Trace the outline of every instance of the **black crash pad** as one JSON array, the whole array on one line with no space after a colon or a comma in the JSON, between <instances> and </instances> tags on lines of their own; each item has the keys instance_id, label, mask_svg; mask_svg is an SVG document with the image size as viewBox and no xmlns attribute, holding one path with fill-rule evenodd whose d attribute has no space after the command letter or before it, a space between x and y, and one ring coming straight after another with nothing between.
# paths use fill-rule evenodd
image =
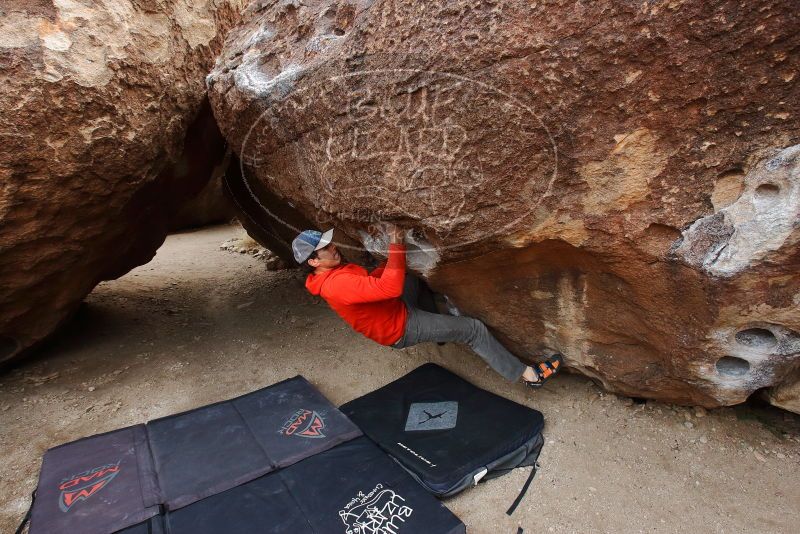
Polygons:
<instances>
[{"instance_id":1,"label":"black crash pad","mask_svg":"<svg viewBox=\"0 0 800 534\"><path fill-rule=\"evenodd\" d=\"M163 529L171 534L249 534L254 532L328 534L464 534L465 526L442 503L428 493L371 441L361 437L240 486L154 519L164 521Z\"/></svg>"},{"instance_id":2,"label":"black crash pad","mask_svg":"<svg viewBox=\"0 0 800 534\"><path fill-rule=\"evenodd\" d=\"M519 404L474 386L451 372L435 364L425 364L385 386L341 406L342 412L358 425L365 434L393 457L430 491L438 496L449 496L469 486L476 475L485 474L497 465L531 465L538 455L542 443L543 415L536 410Z\"/></svg>"},{"instance_id":3,"label":"black crash pad","mask_svg":"<svg viewBox=\"0 0 800 534\"><path fill-rule=\"evenodd\" d=\"M173 510L235 487L329 449L361 435L361 431L303 378L299 376L237 398L123 429L86 438L51 449L45 453L31 519L30 534L80 532L84 534L106 534L138 525L158 513L160 507Z\"/></svg>"}]
</instances>

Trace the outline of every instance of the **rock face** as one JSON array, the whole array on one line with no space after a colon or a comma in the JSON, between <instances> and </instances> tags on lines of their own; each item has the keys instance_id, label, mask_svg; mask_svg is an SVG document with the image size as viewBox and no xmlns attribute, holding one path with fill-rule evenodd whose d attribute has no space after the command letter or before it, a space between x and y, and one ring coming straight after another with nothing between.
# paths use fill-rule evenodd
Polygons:
<instances>
[{"instance_id":1,"label":"rock face","mask_svg":"<svg viewBox=\"0 0 800 534\"><path fill-rule=\"evenodd\" d=\"M215 162L224 155L224 143L206 105L204 79L229 27L240 18L238 0L112 0L107 2L35 1L10 0L0 7L0 268L0 363L16 357L55 329L99 281L116 277L149 260L165 237L170 217L182 200L202 189Z\"/></svg>"},{"instance_id":2,"label":"rock face","mask_svg":"<svg viewBox=\"0 0 800 534\"><path fill-rule=\"evenodd\" d=\"M238 197L263 214L262 234L290 236L297 228L286 212L322 227L333 225L347 238L369 249L381 247L380 221L394 221L413 229L415 268L465 312L485 320L515 352L530 359L553 349L564 352L568 366L623 394L710 407L741 402L759 389L775 387L770 399L791 399L784 406L798 412L795 371L800 365L800 213L800 122L797 117L800 23L793 0L738 2L565 2L433 0L319 1L302 2L252 2L242 24L231 33L208 81L209 97L220 127L244 165Z\"/></svg>"}]
</instances>

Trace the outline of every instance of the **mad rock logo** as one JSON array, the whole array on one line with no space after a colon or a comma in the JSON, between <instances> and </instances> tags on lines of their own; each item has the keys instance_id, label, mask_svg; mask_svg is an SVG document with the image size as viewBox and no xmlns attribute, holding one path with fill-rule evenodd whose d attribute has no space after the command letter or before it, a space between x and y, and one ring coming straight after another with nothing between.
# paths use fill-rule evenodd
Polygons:
<instances>
[{"instance_id":1,"label":"mad rock logo","mask_svg":"<svg viewBox=\"0 0 800 534\"><path fill-rule=\"evenodd\" d=\"M414 510L405 504L405 500L395 492L384 488L382 484L378 484L368 494L360 492L338 513L346 528L346 534L398 534L405 521L411 516Z\"/></svg>"},{"instance_id":2,"label":"mad rock logo","mask_svg":"<svg viewBox=\"0 0 800 534\"><path fill-rule=\"evenodd\" d=\"M61 492L59 500L59 507L64 512L68 512L76 502L86 500L109 484L116 476L120 470L119 462L100 466L64 479L59 486Z\"/></svg>"},{"instance_id":3,"label":"mad rock logo","mask_svg":"<svg viewBox=\"0 0 800 534\"><path fill-rule=\"evenodd\" d=\"M298 409L284 424L279 432L281 434L287 436L297 435L306 438L323 438L326 436L322 431L325 426L324 420L317 412L304 409Z\"/></svg>"}]
</instances>

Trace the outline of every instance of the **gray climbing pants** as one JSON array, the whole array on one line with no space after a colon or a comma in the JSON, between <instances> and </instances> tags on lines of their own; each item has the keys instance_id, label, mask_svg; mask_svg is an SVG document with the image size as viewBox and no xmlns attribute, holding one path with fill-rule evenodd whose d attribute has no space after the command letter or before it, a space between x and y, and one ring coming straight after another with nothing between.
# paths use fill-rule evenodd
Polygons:
<instances>
[{"instance_id":1,"label":"gray climbing pants","mask_svg":"<svg viewBox=\"0 0 800 534\"><path fill-rule=\"evenodd\" d=\"M390 347L400 349L424 342L453 342L466 344L493 369L509 381L518 381L527 366L499 343L480 320L463 316L454 316L435 313L418 308L420 289L419 279L410 274L406 274L402 299L409 310L404 335Z\"/></svg>"}]
</instances>

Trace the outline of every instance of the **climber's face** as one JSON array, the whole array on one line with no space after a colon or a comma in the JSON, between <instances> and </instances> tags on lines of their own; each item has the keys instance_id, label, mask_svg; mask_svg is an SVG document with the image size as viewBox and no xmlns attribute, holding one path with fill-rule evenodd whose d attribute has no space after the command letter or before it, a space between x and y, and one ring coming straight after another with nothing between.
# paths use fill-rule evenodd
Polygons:
<instances>
[{"instance_id":1,"label":"climber's face","mask_svg":"<svg viewBox=\"0 0 800 534\"><path fill-rule=\"evenodd\" d=\"M340 265L342 259L340 253L334 244L331 243L316 252L316 258L308 259L308 264L315 268L331 269Z\"/></svg>"}]
</instances>

